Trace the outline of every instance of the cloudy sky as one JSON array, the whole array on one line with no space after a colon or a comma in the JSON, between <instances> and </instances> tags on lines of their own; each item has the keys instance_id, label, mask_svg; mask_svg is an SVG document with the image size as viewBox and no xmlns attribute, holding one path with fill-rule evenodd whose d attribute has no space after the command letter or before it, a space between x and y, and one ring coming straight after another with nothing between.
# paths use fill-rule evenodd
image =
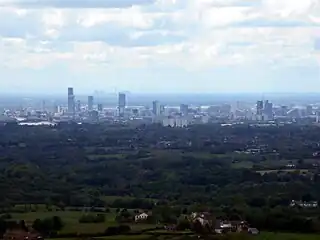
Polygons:
<instances>
[{"instance_id":1,"label":"cloudy sky","mask_svg":"<svg viewBox=\"0 0 320 240\"><path fill-rule=\"evenodd\" d=\"M73 86L77 92L83 93L98 90L109 92L119 90L138 92L243 92L293 91L310 92L320 91L320 0L0 0L0 92L35 92L39 91L64 92L68 86Z\"/></svg>"}]
</instances>

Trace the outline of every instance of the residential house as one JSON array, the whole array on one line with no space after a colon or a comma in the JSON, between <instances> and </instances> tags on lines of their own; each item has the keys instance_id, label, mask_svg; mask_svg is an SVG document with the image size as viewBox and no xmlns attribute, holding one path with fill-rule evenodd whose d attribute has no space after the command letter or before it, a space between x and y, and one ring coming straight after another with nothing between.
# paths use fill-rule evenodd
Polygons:
<instances>
[{"instance_id":1,"label":"residential house","mask_svg":"<svg viewBox=\"0 0 320 240\"><path fill-rule=\"evenodd\" d=\"M259 234L259 230L255 228L250 228L248 229L248 233L249 233L253 235L258 235Z\"/></svg>"},{"instance_id":2,"label":"residential house","mask_svg":"<svg viewBox=\"0 0 320 240\"><path fill-rule=\"evenodd\" d=\"M318 206L318 202L316 201L312 201L308 202L298 201L292 200L290 204L290 207L294 207L309 208L317 208Z\"/></svg>"},{"instance_id":3,"label":"residential house","mask_svg":"<svg viewBox=\"0 0 320 240\"><path fill-rule=\"evenodd\" d=\"M140 213L142 214L139 214L134 217L135 221L135 222L144 221L148 219L149 215L145 213Z\"/></svg>"},{"instance_id":4,"label":"residential house","mask_svg":"<svg viewBox=\"0 0 320 240\"><path fill-rule=\"evenodd\" d=\"M247 222L243 221L217 221L216 224L215 228L215 232L219 234L219 233L236 232L247 232L247 231L249 228Z\"/></svg>"},{"instance_id":5,"label":"residential house","mask_svg":"<svg viewBox=\"0 0 320 240\"><path fill-rule=\"evenodd\" d=\"M212 223L211 218L212 218L210 213L206 212L196 213L198 212L193 212L190 216L190 221L193 222L197 221L201 223L202 226L209 225L209 227Z\"/></svg>"}]
</instances>

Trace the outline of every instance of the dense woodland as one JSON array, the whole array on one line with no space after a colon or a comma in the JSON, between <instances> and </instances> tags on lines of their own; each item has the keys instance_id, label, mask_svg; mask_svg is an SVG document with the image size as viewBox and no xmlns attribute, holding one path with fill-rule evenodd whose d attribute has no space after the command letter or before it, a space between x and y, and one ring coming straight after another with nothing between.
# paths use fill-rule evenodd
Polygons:
<instances>
[{"instance_id":1,"label":"dense woodland","mask_svg":"<svg viewBox=\"0 0 320 240\"><path fill-rule=\"evenodd\" d=\"M320 129L316 126L300 126L296 125L265 127L242 125L229 126L211 125L197 125L186 128L165 128L157 125L141 126L136 128L105 125L85 125L69 124L52 127L31 127L12 125L7 125L0 128L0 208L3 213L12 211L15 204L45 204L58 206L62 209L66 207L95 207L141 209L148 209L158 212L164 222L174 222L179 214L199 210L212 212L215 216L238 220L245 219L260 229L283 231L316 232L320 231L319 208L289 207L291 200L311 202L320 200L320 179L318 165L320 158L317 154L320 149ZM104 201L105 196L120 196L111 202ZM287 165L294 165L289 170Z\"/></svg>"}]
</instances>

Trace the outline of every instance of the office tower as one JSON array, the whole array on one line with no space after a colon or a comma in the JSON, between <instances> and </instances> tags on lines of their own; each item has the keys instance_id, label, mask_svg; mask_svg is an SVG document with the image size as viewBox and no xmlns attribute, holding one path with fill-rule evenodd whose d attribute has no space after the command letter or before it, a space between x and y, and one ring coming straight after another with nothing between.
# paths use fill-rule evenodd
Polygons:
<instances>
[{"instance_id":1,"label":"office tower","mask_svg":"<svg viewBox=\"0 0 320 240\"><path fill-rule=\"evenodd\" d=\"M257 101L256 108L256 114L258 115L262 115L264 107L264 105L263 101Z\"/></svg>"},{"instance_id":2,"label":"office tower","mask_svg":"<svg viewBox=\"0 0 320 240\"><path fill-rule=\"evenodd\" d=\"M153 101L153 106L152 111L155 116L160 116L161 114L161 107L159 101Z\"/></svg>"},{"instance_id":3,"label":"office tower","mask_svg":"<svg viewBox=\"0 0 320 240\"><path fill-rule=\"evenodd\" d=\"M77 112L81 112L81 104L80 100L77 100L76 109Z\"/></svg>"},{"instance_id":4,"label":"office tower","mask_svg":"<svg viewBox=\"0 0 320 240\"><path fill-rule=\"evenodd\" d=\"M68 90L68 113L70 113L74 114L75 108L75 98L73 88L69 87Z\"/></svg>"},{"instance_id":5,"label":"office tower","mask_svg":"<svg viewBox=\"0 0 320 240\"><path fill-rule=\"evenodd\" d=\"M94 97L92 96L88 96L88 110L91 111L93 110L94 101Z\"/></svg>"},{"instance_id":6,"label":"office tower","mask_svg":"<svg viewBox=\"0 0 320 240\"><path fill-rule=\"evenodd\" d=\"M46 103L44 99L42 102L42 111L45 112L46 110Z\"/></svg>"},{"instance_id":7,"label":"office tower","mask_svg":"<svg viewBox=\"0 0 320 240\"><path fill-rule=\"evenodd\" d=\"M267 100L266 99L264 106L264 110L265 120L272 120L273 118L273 104L271 103Z\"/></svg>"},{"instance_id":8,"label":"office tower","mask_svg":"<svg viewBox=\"0 0 320 240\"><path fill-rule=\"evenodd\" d=\"M288 106L281 106L281 115L283 116L287 116L289 110Z\"/></svg>"},{"instance_id":9,"label":"office tower","mask_svg":"<svg viewBox=\"0 0 320 240\"><path fill-rule=\"evenodd\" d=\"M124 116L124 113L126 105L126 95L123 93L119 93L118 100L118 104L119 116L122 117Z\"/></svg>"},{"instance_id":10,"label":"office tower","mask_svg":"<svg viewBox=\"0 0 320 240\"><path fill-rule=\"evenodd\" d=\"M188 115L189 110L189 106L186 104L181 104L180 107L180 113L183 115Z\"/></svg>"},{"instance_id":11,"label":"office tower","mask_svg":"<svg viewBox=\"0 0 320 240\"><path fill-rule=\"evenodd\" d=\"M98 104L97 109L98 107L98 111L102 112L103 110L103 105L102 104Z\"/></svg>"},{"instance_id":12,"label":"office tower","mask_svg":"<svg viewBox=\"0 0 320 240\"><path fill-rule=\"evenodd\" d=\"M256 106L256 120L260 121L263 120L264 120L264 114L263 116L264 110L264 102L262 101L257 101Z\"/></svg>"},{"instance_id":13,"label":"office tower","mask_svg":"<svg viewBox=\"0 0 320 240\"><path fill-rule=\"evenodd\" d=\"M308 116L313 115L313 107L311 105L307 105L309 106L306 106L306 113Z\"/></svg>"},{"instance_id":14,"label":"office tower","mask_svg":"<svg viewBox=\"0 0 320 240\"><path fill-rule=\"evenodd\" d=\"M59 106L58 105L54 105L53 108L53 113L58 113L59 111Z\"/></svg>"},{"instance_id":15,"label":"office tower","mask_svg":"<svg viewBox=\"0 0 320 240\"><path fill-rule=\"evenodd\" d=\"M160 107L160 114L163 115L165 114L165 107L166 106L162 105Z\"/></svg>"}]
</instances>

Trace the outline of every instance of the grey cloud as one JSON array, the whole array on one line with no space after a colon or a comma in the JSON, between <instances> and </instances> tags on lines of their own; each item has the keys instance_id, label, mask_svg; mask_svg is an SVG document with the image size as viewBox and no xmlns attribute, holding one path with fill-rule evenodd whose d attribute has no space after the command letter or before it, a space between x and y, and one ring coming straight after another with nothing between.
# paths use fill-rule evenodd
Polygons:
<instances>
[{"instance_id":1,"label":"grey cloud","mask_svg":"<svg viewBox=\"0 0 320 240\"><path fill-rule=\"evenodd\" d=\"M156 0L8 0L4 1L0 1L0 6L12 6L10 5L18 6L24 8L44 8L48 7L57 8L125 8L130 7L134 5L144 5L153 4Z\"/></svg>"}]
</instances>

